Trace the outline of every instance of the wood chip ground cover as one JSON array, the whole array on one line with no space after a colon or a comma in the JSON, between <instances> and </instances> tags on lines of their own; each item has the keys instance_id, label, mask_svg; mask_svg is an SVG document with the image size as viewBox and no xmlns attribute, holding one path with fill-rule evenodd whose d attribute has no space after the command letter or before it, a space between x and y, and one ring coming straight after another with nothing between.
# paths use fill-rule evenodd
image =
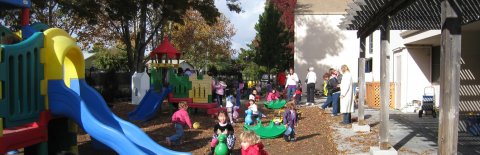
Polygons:
<instances>
[{"instance_id":1,"label":"wood chip ground cover","mask_svg":"<svg viewBox=\"0 0 480 155\"><path fill-rule=\"evenodd\" d=\"M299 107L302 113L302 117L297 128L297 142L285 142L282 137L274 139L262 139L266 149L271 155L280 155L287 154L306 155L315 154L330 155L343 154L337 151L337 147L333 139L334 131L330 126L340 121L339 117L333 118L326 114L321 114L321 111L316 107ZM199 110L197 114L193 113L190 116L193 122L198 122L201 124L199 129L190 129L186 130L182 145L167 147L171 150L190 152L195 155L199 155L206 154L209 150L213 127L217 120L206 115L204 111ZM151 138L162 146L166 146L165 142L165 138L171 135L175 132L170 122L170 117L167 110L162 110L153 120L146 122L142 122L134 121L133 123L145 131ZM77 139L79 147L80 154L100 154L104 155L116 153L112 151L99 151L92 148L90 136L80 129ZM136 106L124 102L116 103L112 110L118 116L126 120L128 113L133 110ZM265 124L274 118L274 110L262 109L262 112L266 113L267 117L262 119ZM240 119L238 123L234 126L237 138L243 130L243 119ZM238 137L233 154L240 154L240 141ZM259 105L261 108L263 105Z\"/></svg>"}]
</instances>

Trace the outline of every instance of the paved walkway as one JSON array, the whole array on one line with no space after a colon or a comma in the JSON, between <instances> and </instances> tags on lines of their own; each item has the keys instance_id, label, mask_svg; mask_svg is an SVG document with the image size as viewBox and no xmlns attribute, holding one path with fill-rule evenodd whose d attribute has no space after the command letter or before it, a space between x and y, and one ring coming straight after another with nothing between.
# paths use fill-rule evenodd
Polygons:
<instances>
[{"instance_id":1,"label":"paved walkway","mask_svg":"<svg viewBox=\"0 0 480 155\"><path fill-rule=\"evenodd\" d=\"M438 118L434 118L430 115L419 118L417 113L405 113L395 110L390 110L390 120L389 129L390 135L389 140L391 145L402 154L437 154L438 148L437 142L438 128ZM378 109L365 109L365 118L373 130L369 133L357 133L352 131L350 126L341 125L338 123L332 124L332 128L336 131L334 136L334 140L337 144L337 149L343 154L367 154L370 146L378 145L379 119L380 113ZM458 136L458 154L469 155L476 154L480 154L480 137L475 137L468 133L461 132ZM320 99L316 99L317 106L312 106L310 107L315 108L325 101L325 97ZM341 121L341 115L336 117L329 117ZM357 115L356 113L351 115L356 119ZM304 99L301 103L305 103Z\"/></svg>"}]
</instances>

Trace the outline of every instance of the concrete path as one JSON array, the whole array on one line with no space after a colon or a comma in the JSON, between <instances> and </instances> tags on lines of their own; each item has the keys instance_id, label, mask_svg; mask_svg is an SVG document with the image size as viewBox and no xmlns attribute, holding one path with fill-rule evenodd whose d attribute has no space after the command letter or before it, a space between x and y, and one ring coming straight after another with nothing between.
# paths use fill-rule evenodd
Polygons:
<instances>
[{"instance_id":1,"label":"concrete path","mask_svg":"<svg viewBox=\"0 0 480 155\"><path fill-rule=\"evenodd\" d=\"M438 118L434 118L430 115L419 118L417 113L403 113L397 110L390 110L390 135L389 140L391 145L401 154L437 154L438 148L437 142L438 130ZM338 123L332 124L332 128L336 131L334 134L335 139L334 140L337 145L337 149L343 154L368 154L370 146L374 146L378 145L379 119L380 113L378 109L365 109L365 118L370 125L372 130L370 133L356 133L351 130L351 125L342 125ZM472 135L468 133L462 132L459 133L458 154L467 155L480 154L480 137ZM316 105L308 107L317 108L327 99L324 97L315 99ZM339 123L342 119L342 116L330 117L330 119L337 119ZM302 97L301 106L305 106L306 97ZM352 116L353 118L357 118L357 110Z\"/></svg>"},{"instance_id":2,"label":"concrete path","mask_svg":"<svg viewBox=\"0 0 480 155\"><path fill-rule=\"evenodd\" d=\"M403 113L399 111L390 111L390 135L389 140L391 145L401 154L437 154L438 147L437 143L438 127L438 118L434 118L430 116L426 116L419 118L417 113ZM337 131L335 134L336 139L335 140L338 146L338 150L347 154L367 154L370 146L378 145L379 111L376 109L366 109L365 113L366 121L370 124L372 131L369 133L356 133L351 130L351 126L346 126L337 124L333 124L333 128ZM459 133L458 154L470 155L475 154L480 154L480 137L476 137L466 133ZM358 117L355 113L353 117Z\"/></svg>"},{"instance_id":3,"label":"concrete path","mask_svg":"<svg viewBox=\"0 0 480 155\"><path fill-rule=\"evenodd\" d=\"M398 152L400 154L410 155L411 154L420 154L424 155L437 154L438 148L437 142L438 128L438 118L434 118L430 115L419 118L417 113L403 113L397 110L390 110L390 135L389 139L390 143ZM371 133L352 132L351 125L341 125L340 123L336 123L331 126L334 130L334 140L337 145L337 148L341 154L369 154L369 147L378 145L379 120L380 112L378 109L365 109L365 118L371 127ZM463 132L459 133L458 154L463 155L467 155L480 154L480 137L475 137L468 133ZM317 108L325 102L327 98L323 97L315 99L315 105L306 107ZM303 95L299 106L306 106L306 95ZM342 116L333 117L329 116L329 118L338 120L338 122L342 121ZM351 115L355 120L358 111ZM327 107L327 115L330 115L328 111L332 109Z\"/></svg>"}]
</instances>

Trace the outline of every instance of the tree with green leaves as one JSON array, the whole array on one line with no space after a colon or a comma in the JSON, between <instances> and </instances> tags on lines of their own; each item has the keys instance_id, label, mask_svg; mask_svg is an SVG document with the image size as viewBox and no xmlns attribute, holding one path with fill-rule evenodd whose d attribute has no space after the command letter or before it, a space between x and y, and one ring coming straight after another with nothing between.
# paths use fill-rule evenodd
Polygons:
<instances>
[{"instance_id":1,"label":"tree with green leaves","mask_svg":"<svg viewBox=\"0 0 480 155\"><path fill-rule=\"evenodd\" d=\"M117 48L122 46L117 44L116 47L105 48L102 44L94 44L94 46L90 52L95 53L93 62L93 66L103 72L97 72L96 77L103 80L96 84L102 87L99 91L105 99L106 101L110 102L114 100L115 96L117 96L119 92L119 85L117 77L119 72L123 72L124 73L129 71L127 63L127 55L126 51L119 48ZM90 83L89 84L95 85L93 82L96 80L89 79L92 77L87 77L87 79Z\"/></svg>"},{"instance_id":2,"label":"tree with green leaves","mask_svg":"<svg viewBox=\"0 0 480 155\"><path fill-rule=\"evenodd\" d=\"M263 66L258 65L255 60L256 60L257 55L256 57L257 52L255 47L254 44L248 44L246 49L241 47L240 51L241 51L238 57L238 61L239 69L244 77L248 79L255 79L259 78L262 73L266 73L267 72L267 68Z\"/></svg>"},{"instance_id":3,"label":"tree with green leaves","mask_svg":"<svg viewBox=\"0 0 480 155\"><path fill-rule=\"evenodd\" d=\"M222 15L216 19L217 23L209 24L202 16L200 12L192 9L189 9L182 18L182 22L173 24L173 28L171 32L172 43L178 50L182 52L182 58L193 65L197 69L203 69L209 65L213 65L217 68L222 68L223 64L229 64L233 50L231 48L231 39L235 33L234 29L227 18Z\"/></svg>"},{"instance_id":4,"label":"tree with green leaves","mask_svg":"<svg viewBox=\"0 0 480 155\"><path fill-rule=\"evenodd\" d=\"M152 49L156 46L164 35L164 31L160 32L167 25L168 21L178 22L182 22L181 17L185 14L187 9L191 8L200 12L203 18L210 24L216 23L220 14L214 4L214 0L177 0L173 1L165 0L139 0L135 1L131 0L86 0L89 1L93 1L97 4L92 7L89 3L84 3L96 10L95 6L103 13L93 17L88 18L95 18L99 25L102 25L103 31L110 32L115 38L119 38L126 46L127 56L130 70L141 72L145 67L145 63L144 58L146 49L149 44ZM233 0L227 0L230 8L235 11L241 11L238 6L238 2ZM83 8L77 6L76 8ZM83 9L76 9L81 11Z\"/></svg>"},{"instance_id":5,"label":"tree with green leaves","mask_svg":"<svg viewBox=\"0 0 480 155\"><path fill-rule=\"evenodd\" d=\"M96 30L109 34L114 39L120 40L125 46L127 53L128 65L131 71L135 71L142 72L145 67L145 52L149 45L153 48L152 40L160 40L164 34L158 32L166 25L167 21L175 21L180 22L180 17L185 13L188 8L193 8L200 11L208 22L215 23L217 18L220 14L214 5L213 0L202 1L180 0L171 1L165 0L153 1L155 0L139 0L135 1L131 0L87 0L85 1L70 1L73 10L79 13L84 12L92 12L96 11L99 13L93 14L85 14L85 19L93 20L96 24ZM104 40L107 42L112 40Z\"/></svg>"},{"instance_id":6,"label":"tree with green leaves","mask_svg":"<svg viewBox=\"0 0 480 155\"><path fill-rule=\"evenodd\" d=\"M209 24L215 23L220 14L214 4L214 0L84 0L80 1L60 0L32 0L33 6L32 13L32 20L50 24L50 26L63 28L71 34L75 34L83 45L84 49L88 47L91 42L101 42L107 45L112 45L119 41L123 43L127 52L128 66L130 72L139 71L143 71L145 67L144 57L146 49L152 49L160 42L163 37L164 33L159 31L167 25L168 21L181 22L181 16L185 14L186 10L190 8L198 10ZM242 11L238 0L226 0L229 8L237 13Z\"/></svg>"},{"instance_id":7,"label":"tree with green leaves","mask_svg":"<svg viewBox=\"0 0 480 155\"><path fill-rule=\"evenodd\" d=\"M273 73L272 70L274 68L277 70L283 70L287 68L292 63L289 61L293 60L293 55L289 52L291 51L287 46L289 43L290 34L283 24L280 24L280 20L281 15L275 7L272 2L267 2L264 13L259 17L259 21L254 28L257 30L257 35L253 42L255 46L256 52L255 58L255 62L259 65L266 67L266 70L269 75Z\"/></svg>"},{"instance_id":8,"label":"tree with green leaves","mask_svg":"<svg viewBox=\"0 0 480 155\"><path fill-rule=\"evenodd\" d=\"M98 69L103 70L109 72L128 72L127 57L126 51L123 50L116 47L108 48L108 49L100 47L94 47L93 50L97 52L95 56L97 58L93 61L93 65Z\"/></svg>"}]
</instances>

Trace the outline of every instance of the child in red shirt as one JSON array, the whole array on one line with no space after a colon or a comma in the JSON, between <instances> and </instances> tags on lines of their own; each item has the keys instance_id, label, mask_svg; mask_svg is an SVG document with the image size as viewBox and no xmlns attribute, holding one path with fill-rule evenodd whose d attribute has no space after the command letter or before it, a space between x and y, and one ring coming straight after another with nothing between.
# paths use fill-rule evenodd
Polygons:
<instances>
[{"instance_id":1,"label":"child in red shirt","mask_svg":"<svg viewBox=\"0 0 480 155\"><path fill-rule=\"evenodd\" d=\"M171 136L166 138L166 142L168 145L172 145L173 144L177 145L180 143L180 139L182 138L184 134L184 130L183 128L188 125L189 128L192 128L192 124L187 111L188 107L187 103L185 101L178 103L179 109L179 110L175 112L172 116L172 122L174 126L176 131L174 135Z\"/></svg>"},{"instance_id":2,"label":"child in red shirt","mask_svg":"<svg viewBox=\"0 0 480 155\"><path fill-rule=\"evenodd\" d=\"M241 154L244 155L268 155L268 154L264 149L263 151L264 146L261 142L259 137L252 131L245 131L247 132L243 132L240 136L241 142Z\"/></svg>"},{"instance_id":3,"label":"child in red shirt","mask_svg":"<svg viewBox=\"0 0 480 155\"><path fill-rule=\"evenodd\" d=\"M302 94L302 90L301 86L300 87L299 85L294 93L293 97L295 100L295 104L299 104L300 103Z\"/></svg>"}]
</instances>

